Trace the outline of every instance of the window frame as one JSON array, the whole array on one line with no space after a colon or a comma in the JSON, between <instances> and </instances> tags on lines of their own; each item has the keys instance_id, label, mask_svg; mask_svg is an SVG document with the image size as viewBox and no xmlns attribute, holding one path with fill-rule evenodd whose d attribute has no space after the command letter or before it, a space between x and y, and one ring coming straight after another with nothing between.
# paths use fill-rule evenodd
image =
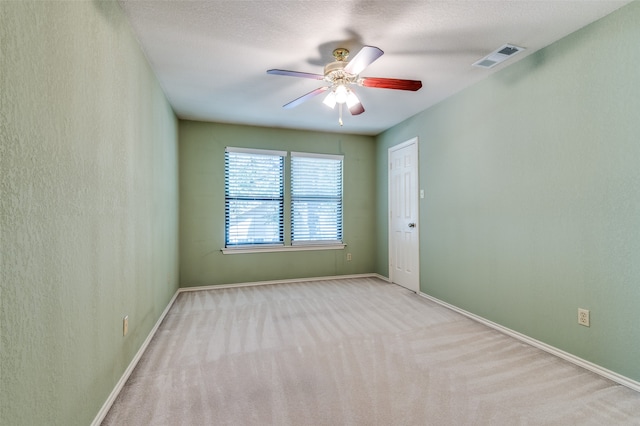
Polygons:
<instances>
[{"instance_id":1,"label":"window frame","mask_svg":"<svg viewBox=\"0 0 640 426\"><path fill-rule=\"evenodd\" d=\"M344 203L343 186L344 188L344 156L337 154L324 154L318 153L296 152L291 152L289 163L290 167L289 189L290 199L289 208L291 225L289 234L292 246L331 245L338 245L343 244L343 227L344 219L343 215ZM295 226L294 219L296 215L295 204L296 199L311 201L337 201L337 207L339 210L335 232L339 234L335 240L325 239L312 240L306 239L295 240ZM315 197L308 195L310 194L295 196L294 191L295 187L294 182L295 177L293 163L295 158L300 158L339 161L339 188L332 188L338 191L339 196L328 196L330 195Z\"/></svg>"},{"instance_id":2,"label":"window frame","mask_svg":"<svg viewBox=\"0 0 640 426\"><path fill-rule=\"evenodd\" d=\"M269 252L308 251L331 250L342 250L347 246L344 242L344 155L328 154L262 149L235 147L225 147L224 184L225 209L224 216L224 235L225 243L221 251L224 254L262 253ZM283 234L282 243L272 244L239 244L227 246L228 231L227 226L228 215L227 210L227 152L269 155L277 155L282 156L283 166L282 172L283 212ZM321 241L292 243L292 226L293 218L291 194L291 160L287 161L288 154L313 157L340 159L342 171L341 182L341 241Z\"/></svg>"},{"instance_id":3,"label":"window frame","mask_svg":"<svg viewBox=\"0 0 640 426\"><path fill-rule=\"evenodd\" d=\"M287 151L282 151L246 148L225 147L224 186L225 210L225 228L224 232L225 244L225 249L251 248L268 247L283 247L285 243L285 174ZM230 205L232 201L253 201L274 201L280 204L278 208L279 221L278 225L279 241L272 241L261 243L238 243L234 244L230 243L230 227L231 229ZM280 165L279 188L273 188L274 192L279 189L279 196L266 196L257 192L252 195L247 196L239 195L230 195L229 180L230 169L228 168L229 160L229 154L243 154L274 157L279 157Z\"/></svg>"}]
</instances>

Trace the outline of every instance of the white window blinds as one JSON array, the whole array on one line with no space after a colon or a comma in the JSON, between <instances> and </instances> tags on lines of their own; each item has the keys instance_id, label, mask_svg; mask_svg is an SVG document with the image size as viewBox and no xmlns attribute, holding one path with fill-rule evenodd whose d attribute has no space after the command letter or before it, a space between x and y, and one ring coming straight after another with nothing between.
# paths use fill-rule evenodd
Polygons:
<instances>
[{"instance_id":1,"label":"white window blinds","mask_svg":"<svg viewBox=\"0 0 640 426\"><path fill-rule=\"evenodd\" d=\"M225 247L253 245L284 245L284 159L287 152L234 148L226 148L225 157Z\"/></svg>"},{"instance_id":2,"label":"white window blinds","mask_svg":"<svg viewBox=\"0 0 640 426\"><path fill-rule=\"evenodd\" d=\"M313 244L342 243L342 170L343 156L291 152L291 210L292 244Z\"/></svg>"}]
</instances>

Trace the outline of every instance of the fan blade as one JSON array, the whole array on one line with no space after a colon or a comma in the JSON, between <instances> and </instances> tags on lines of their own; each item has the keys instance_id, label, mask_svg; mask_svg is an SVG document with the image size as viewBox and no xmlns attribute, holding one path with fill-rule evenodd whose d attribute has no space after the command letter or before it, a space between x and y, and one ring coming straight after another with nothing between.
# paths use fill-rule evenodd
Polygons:
<instances>
[{"instance_id":1,"label":"fan blade","mask_svg":"<svg viewBox=\"0 0 640 426\"><path fill-rule=\"evenodd\" d=\"M345 67L344 71L351 74L356 75L360 74L364 69L380 57L384 52L380 49L376 47L370 46L364 46L348 63Z\"/></svg>"},{"instance_id":2,"label":"fan blade","mask_svg":"<svg viewBox=\"0 0 640 426\"><path fill-rule=\"evenodd\" d=\"M364 77L357 83L360 85L365 87L382 88L398 90L404 90L415 91L419 90L422 86L421 81L415 80L394 79L386 78Z\"/></svg>"},{"instance_id":3,"label":"fan blade","mask_svg":"<svg viewBox=\"0 0 640 426\"><path fill-rule=\"evenodd\" d=\"M285 108L289 109L297 106L301 104L311 98L319 94L324 92L330 88L328 87L320 87L284 105L283 104L283 108Z\"/></svg>"},{"instance_id":4,"label":"fan blade","mask_svg":"<svg viewBox=\"0 0 640 426\"><path fill-rule=\"evenodd\" d=\"M278 75L307 78L311 79L320 80L324 79L323 75L301 72L285 70L275 69L267 70L267 74Z\"/></svg>"}]
</instances>

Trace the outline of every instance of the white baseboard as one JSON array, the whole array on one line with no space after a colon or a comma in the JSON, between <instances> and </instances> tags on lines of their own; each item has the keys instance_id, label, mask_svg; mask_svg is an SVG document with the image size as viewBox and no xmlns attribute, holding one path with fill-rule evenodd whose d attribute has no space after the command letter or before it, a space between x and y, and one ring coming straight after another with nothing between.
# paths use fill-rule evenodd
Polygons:
<instances>
[{"instance_id":1,"label":"white baseboard","mask_svg":"<svg viewBox=\"0 0 640 426\"><path fill-rule=\"evenodd\" d=\"M114 402L138 363L146 350L163 320L174 303L181 289L178 289L173 296L143 343L116 385L96 416L90 426L99 426L102 422L111 408Z\"/></svg>"},{"instance_id":2,"label":"white baseboard","mask_svg":"<svg viewBox=\"0 0 640 426\"><path fill-rule=\"evenodd\" d=\"M279 284L304 282L313 281L321 281L345 279L358 278L378 278L387 281L389 280L376 273L367 273L365 274L358 274L320 277L301 278L278 280L226 284L202 286L188 287L180 288L177 292L184 292L219 289L254 286Z\"/></svg>"},{"instance_id":3,"label":"white baseboard","mask_svg":"<svg viewBox=\"0 0 640 426\"><path fill-rule=\"evenodd\" d=\"M391 283L391 282L390 278L386 277L376 273L372 274L372 276L373 276L389 283Z\"/></svg>"},{"instance_id":4,"label":"white baseboard","mask_svg":"<svg viewBox=\"0 0 640 426\"><path fill-rule=\"evenodd\" d=\"M491 321L477 315L464 310L427 294L419 292L419 295L438 304L461 314L469 318L530 345L563 359L588 370L635 391L640 392L640 382L636 381L569 353L557 348Z\"/></svg>"}]
</instances>

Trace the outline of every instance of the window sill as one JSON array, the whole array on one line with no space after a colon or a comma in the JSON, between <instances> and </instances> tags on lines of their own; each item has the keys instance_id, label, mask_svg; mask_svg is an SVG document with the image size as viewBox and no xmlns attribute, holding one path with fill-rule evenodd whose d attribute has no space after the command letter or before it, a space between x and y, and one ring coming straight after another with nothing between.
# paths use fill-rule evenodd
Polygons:
<instances>
[{"instance_id":1,"label":"window sill","mask_svg":"<svg viewBox=\"0 0 640 426\"><path fill-rule=\"evenodd\" d=\"M283 246L251 247L245 247L223 248L221 250L224 255L232 254L262 253L269 252L283 252L306 251L333 250L341 250L345 248L347 244L307 244L305 245Z\"/></svg>"}]
</instances>

